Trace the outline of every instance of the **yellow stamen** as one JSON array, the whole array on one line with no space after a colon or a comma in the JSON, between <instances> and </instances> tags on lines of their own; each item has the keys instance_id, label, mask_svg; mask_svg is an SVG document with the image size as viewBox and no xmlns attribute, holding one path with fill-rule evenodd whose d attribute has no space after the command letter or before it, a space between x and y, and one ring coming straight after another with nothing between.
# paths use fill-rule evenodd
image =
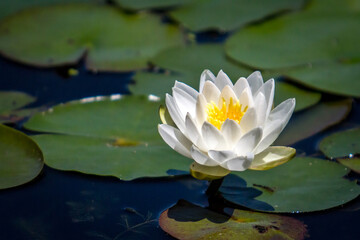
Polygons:
<instances>
[{"instance_id":1,"label":"yellow stamen","mask_svg":"<svg viewBox=\"0 0 360 240\"><path fill-rule=\"evenodd\" d=\"M222 103L221 110L217 105L217 104L212 101L212 102L207 104L207 110L206 108L207 116L207 121L216 127L216 128L221 129L222 124L224 123L226 119L230 119L235 121L240 124L241 119L249 107L247 105L242 111L242 104L240 104L238 99L234 104L232 97L231 99L230 97L230 102L227 107L226 104L225 99L222 99Z\"/></svg>"}]
</instances>

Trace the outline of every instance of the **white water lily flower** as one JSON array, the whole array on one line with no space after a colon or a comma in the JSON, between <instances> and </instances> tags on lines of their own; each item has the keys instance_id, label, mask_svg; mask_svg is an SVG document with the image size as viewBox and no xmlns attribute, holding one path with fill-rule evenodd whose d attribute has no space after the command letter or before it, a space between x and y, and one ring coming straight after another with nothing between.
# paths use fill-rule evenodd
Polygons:
<instances>
[{"instance_id":1,"label":"white water lily flower","mask_svg":"<svg viewBox=\"0 0 360 240\"><path fill-rule=\"evenodd\" d=\"M172 95L166 94L166 106L170 117L166 118L163 111L161 115L163 123L158 126L159 133L167 144L177 152L189 158L194 159L196 163L192 165L194 171L199 171L206 174L223 176L232 171L243 171L247 169L264 170L274 167L287 161L295 155L295 150L287 147L270 147L282 131L288 122L293 112L295 105L295 99L289 99L283 102L273 109L274 87L275 89L274 79L270 79L264 83L260 72L256 71L247 78L240 77L234 85L224 72L220 71L216 78L210 70L205 70L201 75L199 92L187 85L176 81L172 91Z\"/></svg>"}]
</instances>

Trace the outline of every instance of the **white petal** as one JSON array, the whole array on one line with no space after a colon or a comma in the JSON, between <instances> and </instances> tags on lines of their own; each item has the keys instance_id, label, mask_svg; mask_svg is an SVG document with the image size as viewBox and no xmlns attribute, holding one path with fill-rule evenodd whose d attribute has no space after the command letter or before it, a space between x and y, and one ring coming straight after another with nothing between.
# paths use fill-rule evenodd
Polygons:
<instances>
[{"instance_id":1,"label":"white petal","mask_svg":"<svg viewBox=\"0 0 360 240\"><path fill-rule=\"evenodd\" d=\"M237 143L234 149L234 151L238 154L236 155L242 156L246 155L249 153L253 152L256 147L262 138L262 133L263 133L262 129L258 127L259 128L255 128L252 130L243 135Z\"/></svg>"},{"instance_id":2,"label":"white petal","mask_svg":"<svg viewBox=\"0 0 360 240\"><path fill-rule=\"evenodd\" d=\"M177 105L180 110L182 115L185 117L188 112L193 116L195 116L195 114L196 100L191 96L187 93L179 88L174 87L173 90L173 97Z\"/></svg>"},{"instance_id":3,"label":"white petal","mask_svg":"<svg viewBox=\"0 0 360 240\"><path fill-rule=\"evenodd\" d=\"M236 143L237 143L241 136L241 129L239 124L233 120L229 119L226 119L221 128L221 131L230 149L232 149Z\"/></svg>"},{"instance_id":4,"label":"white petal","mask_svg":"<svg viewBox=\"0 0 360 240\"><path fill-rule=\"evenodd\" d=\"M235 94L233 90L230 86L226 85L221 92L218 103L218 106L222 106L223 100L225 100L226 106L228 106L230 102L231 97L232 98L234 103L238 100L236 95Z\"/></svg>"},{"instance_id":5,"label":"white petal","mask_svg":"<svg viewBox=\"0 0 360 240\"><path fill-rule=\"evenodd\" d=\"M227 169L231 171L243 171L249 168L254 157L255 156L251 153L245 156L239 156L228 160L221 164L220 166Z\"/></svg>"},{"instance_id":6,"label":"white petal","mask_svg":"<svg viewBox=\"0 0 360 240\"><path fill-rule=\"evenodd\" d=\"M226 142L220 131L217 128L208 122L206 120L203 125L201 130L203 139L206 144L208 147L208 149L219 150L225 150L227 146Z\"/></svg>"},{"instance_id":7,"label":"white petal","mask_svg":"<svg viewBox=\"0 0 360 240\"><path fill-rule=\"evenodd\" d=\"M213 82L215 80L215 76L214 75L210 70L207 69L203 71L201 75L200 80L199 92L201 93L203 90L203 89L205 82L209 80Z\"/></svg>"},{"instance_id":8,"label":"white petal","mask_svg":"<svg viewBox=\"0 0 360 240\"><path fill-rule=\"evenodd\" d=\"M193 88L186 84L181 82L175 81L175 87L180 89L184 91L188 94L193 98L196 100L199 93Z\"/></svg>"},{"instance_id":9,"label":"white petal","mask_svg":"<svg viewBox=\"0 0 360 240\"><path fill-rule=\"evenodd\" d=\"M198 163L202 165L209 166L217 166L218 164L217 162L212 159L207 155L195 146L193 145L191 149L191 157Z\"/></svg>"},{"instance_id":10,"label":"white petal","mask_svg":"<svg viewBox=\"0 0 360 240\"><path fill-rule=\"evenodd\" d=\"M261 73L258 71L254 71L247 79L248 83L251 89L253 96L257 91L263 84L263 79Z\"/></svg>"},{"instance_id":11,"label":"white petal","mask_svg":"<svg viewBox=\"0 0 360 240\"><path fill-rule=\"evenodd\" d=\"M256 97L254 102L254 106L256 111L257 119L257 125L259 126L263 125L266 119L267 102L266 102L264 94L261 91Z\"/></svg>"},{"instance_id":12,"label":"white petal","mask_svg":"<svg viewBox=\"0 0 360 240\"><path fill-rule=\"evenodd\" d=\"M211 158L220 164L232 158L235 158L236 156L236 154L232 151L221 151L212 150L208 151L209 158Z\"/></svg>"},{"instance_id":13,"label":"white petal","mask_svg":"<svg viewBox=\"0 0 360 240\"><path fill-rule=\"evenodd\" d=\"M267 118L271 110L273 103L275 87L275 84L274 79L269 79L271 80L266 81L260 88L255 95L255 99L259 93L261 93L265 96L265 100L267 104L266 114L265 119Z\"/></svg>"},{"instance_id":14,"label":"white petal","mask_svg":"<svg viewBox=\"0 0 360 240\"><path fill-rule=\"evenodd\" d=\"M166 143L173 149L184 156L189 157L187 158L192 158L190 152L190 151L192 144L179 130L171 126L164 124L159 124L158 126L158 130L161 136Z\"/></svg>"},{"instance_id":15,"label":"white petal","mask_svg":"<svg viewBox=\"0 0 360 240\"><path fill-rule=\"evenodd\" d=\"M232 88L233 86L233 84L228 76L221 70L220 70L217 76L214 81L215 85L217 86L220 91L226 86L228 85L229 86Z\"/></svg>"},{"instance_id":16,"label":"white petal","mask_svg":"<svg viewBox=\"0 0 360 240\"><path fill-rule=\"evenodd\" d=\"M185 117L182 116L180 111L172 96L168 94L166 94L166 105L170 115L173 121L179 129L180 131L184 133L185 131L185 122L184 124Z\"/></svg>"},{"instance_id":17,"label":"white petal","mask_svg":"<svg viewBox=\"0 0 360 240\"><path fill-rule=\"evenodd\" d=\"M188 139L194 144L204 151L206 151L208 150L203 140L199 130L193 120L189 114L187 114L185 121L186 130L185 134Z\"/></svg>"},{"instance_id":18,"label":"white petal","mask_svg":"<svg viewBox=\"0 0 360 240\"><path fill-rule=\"evenodd\" d=\"M196 107L196 121L199 126L202 126L207 117L206 108L207 103L206 99L203 94L200 93L197 98Z\"/></svg>"},{"instance_id":19,"label":"white petal","mask_svg":"<svg viewBox=\"0 0 360 240\"><path fill-rule=\"evenodd\" d=\"M246 79L247 78L242 77L238 79L234 86L234 91L238 98L240 98L240 96L245 89L250 89L248 82Z\"/></svg>"},{"instance_id":20,"label":"white petal","mask_svg":"<svg viewBox=\"0 0 360 240\"><path fill-rule=\"evenodd\" d=\"M241 130L243 134L249 131L257 126L257 116L255 108L249 108L243 116L240 122L240 124Z\"/></svg>"},{"instance_id":21,"label":"white petal","mask_svg":"<svg viewBox=\"0 0 360 240\"><path fill-rule=\"evenodd\" d=\"M282 164L292 159L295 155L296 154L296 150L292 148L288 147L277 146L273 146L268 148L259 154L255 155L254 159L251 164L250 169L257 170L267 170Z\"/></svg>"},{"instance_id":22,"label":"white petal","mask_svg":"<svg viewBox=\"0 0 360 240\"><path fill-rule=\"evenodd\" d=\"M282 120L278 120L276 121L272 121L270 125L266 125L266 126L263 132L263 137L262 139L256 148L255 153L256 154L257 154L263 151L267 148L275 141L282 131L283 129Z\"/></svg>"},{"instance_id":23,"label":"white petal","mask_svg":"<svg viewBox=\"0 0 360 240\"><path fill-rule=\"evenodd\" d=\"M247 89L244 89L239 98L240 105L241 103L244 109L247 105L248 108L252 108L254 106L254 102L252 94L250 88L245 88Z\"/></svg>"},{"instance_id":24,"label":"white petal","mask_svg":"<svg viewBox=\"0 0 360 240\"><path fill-rule=\"evenodd\" d=\"M285 100L281 103L269 113L268 121L274 121L278 119L282 119L283 121L283 126L285 127L289 120L294 110L295 106L295 99L293 98Z\"/></svg>"},{"instance_id":25,"label":"white petal","mask_svg":"<svg viewBox=\"0 0 360 240\"><path fill-rule=\"evenodd\" d=\"M215 103L217 103L220 95L221 93L219 89L215 86L215 84L210 81L206 81L204 85L203 89L201 93L203 94L207 101L209 103L213 101Z\"/></svg>"}]
</instances>

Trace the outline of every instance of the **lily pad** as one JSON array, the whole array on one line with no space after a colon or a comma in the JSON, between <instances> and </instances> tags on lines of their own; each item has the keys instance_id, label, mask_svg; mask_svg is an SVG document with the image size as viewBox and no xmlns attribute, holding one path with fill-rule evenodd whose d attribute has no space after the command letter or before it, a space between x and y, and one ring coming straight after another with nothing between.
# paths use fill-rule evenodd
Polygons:
<instances>
[{"instance_id":1,"label":"lily pad","mask_svg":"<svg viewBox=\"0 0 360 240\"><path fill-rule=\"evenodd\" d=\"M0 123L3 123L16 122L24 118L25 116L30 115L33 110L29 109L28 110L22 109L24 110L18 110L21 108L33 102L37 99L32 96L22 92L12 91L0 91Z\"/></svg>"},{"instance_id":2,"label":"lily pad","mask_svg":"<svg viewBox=\"0 0 360 240\"><path fill-rule=\"evenodd\" d=\"M145 13L133 15L126 14L117 9L110 6L83 4L69 4L34 8L25 10L9 17L0 23L0 51L4 56L23 63L40 67L51 67L76 63L84 57L88 69L95 71L127 71L146 67L148 60L160 51L169 47L182 44L182 37L179 29L174 26L163 24L159 17Z\"/></svg>"},{"instance_id":3,"label":"lily pad","mask_svg":"<svg viewBox=\"0 0 360 240\"><path fill-rule=\"evenodd\" d=\"M340 158L342 159L337 159L338 162L354 171L355 172L360 174L360 158Z\"/></svg>"},{"instance_id":4,"label":"lily pad","mask_svg":"<svg viewBox=\"0 0 360 240\"><path fill-rule=\"evenodd\" d=\"M228 39L226 46L226 54L235 60L250 66L262 69L281 69L290 67L301 66L323 62L333 62L337 60L346 60L359 59L360 55L360 48L353 48L360 40L360 34L354 34L354 29L360 29L359 13L323 13L302 11L296 14L292 14L257 25L248 27L238 32Z\"/></svg>"},{"instance_id":5,"label":"lily pad","mask_svg":"<svg viewBox=\"0 0 360 240\"><path fill-rule=\"evenodd\" d=\"M275 141L274 145L290 145L314 135L340 122L345 119L351 110L352 101L348 99L346 100L337 101L329 102L322 102L316 105L297 115L292 117L288 124L277 140Z\"/></svg>"},{"instance_id":6,"label":"lily pad","mask_svg":"<svg viewBox=\"0 0 360 240\"><path fill-rule=\"evenodd\" d=\"M1 164L0 173L0 189L5 189L21 185L29 182L39 175L43 167L43 156L41 151L37 144L26 135L18 131L0 124L0 166Z\"/></svg>"},{"instance_id":7,"label":"lily pad","mask_svg":"<svg viewBox=\"0 0 360 240\"><path fill-rule=\"evenodd\" d=\"M360 81L357 80L360 79L360 63L328 63L330 64L316 65L310 65L305 68L301 68L288 71L284 73L286 76L294 81L306 86L312 88L325 92L338 95L360 97Z\"/></svg>"},{"instance_id":8,"label":"lily pad","mask_svg":"<svg viewBox=\"0 0 360 240\"><path fill-rule=\"evenodd\" d=\"M335 162L314 158L303 158L297 157L287 163L266 171L247 171L236 173L239 178L237 179L232 175L226 177L220 190L225 199L233 203L261 211L284 212L307 212L323 210L341 205L346 203L357 197L360 193L360 188L355 181L350 181L342 177L349 173L349 169ZM261 194L245 194L253 189L261 192ZM263 204L254 204L254 200L258 201ZM273 210L268 209L270 204ZM246 186L242 183L246 181Z\"/></svg>"},{"instance_id":9,"label":"lily pad","mask_svg":"<svg viewBox=\"0 0 360 240\"><path fill-rule=\"evenodd\" d=\"M114 0L115 3L121 7L128 10L137 11L147 9L159 9L172 7L182 5L185 3L191 1L189 0L165 0L167 1L161 0Z\"/></svg>"},{"instance_id":10,"label":"lily pad","mask_svg":"<svg viewBox=\"0 0 360 240\"><path fill-rule=\"evenodd\" d=\"M302 5L303 1L301 0L275 0L271 1L253 0L200 0L196 1L193 1L169 13L171 17L182 24L187 28L193 31L217 30L224 31L230 31L245 25L251 22L258 21L266 17L288 10L297 9Z\"/></svg>"},{"instance_id":11,"label":"lily pad","mask_svg":"<svg viewBox=\"0 0 360 240\"><path fill-rule=\"evenodd\" d=\"M198 239L284 239L300 240L305 238L307 232L306 227L303 223L293 218L289 217L247 211L235 209L229 214L222 214L194 205L181 199L177 204L166 210L160 216L159 223L162 229L177 239L189 240Z\"/></svg>"},{"instance_id":12,"label":"lily pad","mask_svg":"<svg viewBox=\"0 0 360 240\"><path fill-rule=\"evenodd\" d=\"M360 154L360 128L356 128L349 130L338 132L324 138L320 143L319 147L322 152L329 158L336 158L351 157Z\"/></svg>"},{"instance_id":13,"label":"lily pad","mask_svg":"<svg viewBox=\"0 0 360 240\"><path fill-rule=\"evenodd\" d=\"M164 143L157 131L159 102L149 101L145 96L124 96L120 97L116 95L109 98L99 97L76 101L56 106L48 111L34 115L24 126L29 129L42 132L51 133L34 136L35 141L39 144L44 153L45 163L49 166L61 170L68 170L91 174L117 177L124 180L130 180L141 177L157 177L168 176L167 172L169 169L188 170L192 161L178 154Z\"/></svg>"},{"instance_id":14,"label":"lily pad","mask_svg":"<svg viewBox=\"0 0 360 240\"><path fill-rule=\"evenodd\" d=\"M105 2L105 0L29 0L14 0L8 1L4 0L6 1L0 1L0 19L5 17L6 16L13 14L19 11L30 7L48 5L52 4L69 3L73 3L77 2L82 3L80 2L87 3L92 2L96 3Z\"/></svg>"}]
</instances>

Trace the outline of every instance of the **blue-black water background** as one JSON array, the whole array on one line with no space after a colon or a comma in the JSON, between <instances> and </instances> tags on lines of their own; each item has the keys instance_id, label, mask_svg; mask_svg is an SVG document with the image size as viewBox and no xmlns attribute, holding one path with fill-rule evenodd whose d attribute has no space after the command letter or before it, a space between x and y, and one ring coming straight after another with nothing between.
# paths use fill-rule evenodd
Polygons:
<instances>
[{"instance_id":1,"label":"blue-black water background","mask_svg":"<svg viewBox=\"0 0 360 240\"><path fill-rule=\"evenodd\" d=\"M208 185L206 181L200 181L188 176L181 176L169 178L141 179L130 181L121 181L115 178L107 177L99 177L75 173L58 171L45 166L41 175L33 181L20 187L0 191L0 240L47 239L55 240L72 239L174 239L158 227L157 219L162 211L175 204L180 198L202 206L208 206L208 200L205 191ZM77 76L67 76L67 68L49 69L39 69L22 65L0 57L0 90L12 90L23 91L36 97L37 101L31 106L50 106L60 103L85 97L118 93L123 94L130 94L127 87L134 73L93 73L86 71L82 63L75 67L80 71ZM329 210L313 213L287 214L304 222L308 227L309 235L308 239L358 239L360 232L358 225L360 217L360 199L358 198L342 206ZM325 136L332 132L357 126L360 122L360 101L354 100L353 109L348 118L342 123L310 138L302 141L293 146L300 152L309 155L320 155L317 149L318 142ZM357 178L357 174L350 174L348 178ZM22 130L21 125L13 126Z\"/></svg>"}]
</instances>

